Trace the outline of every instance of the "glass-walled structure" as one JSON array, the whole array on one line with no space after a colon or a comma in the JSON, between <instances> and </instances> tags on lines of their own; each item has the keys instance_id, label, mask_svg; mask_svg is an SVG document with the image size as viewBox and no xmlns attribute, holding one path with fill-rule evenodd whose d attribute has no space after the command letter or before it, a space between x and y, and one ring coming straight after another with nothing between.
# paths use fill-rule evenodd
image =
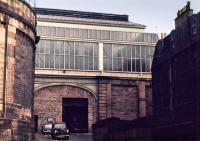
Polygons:
<instances>
[{"instance_id":1,"label":"glass-walled structure","mask_svg":"<svg viewBox=\"0 0 200 141\"><path fill-rule=\"evenodd\" d=\"M100 68L99 63L102 59L102 67L104 71L134 72L150 72L151 63L154 50L154 44L158 39L156 34L133 32L116 31L102 30L91 29L71 28L62 27L44 26L38 26L38 34L42 37L38 45L36 52L36 68L51 69L76 70L94 70L98 71ZM103 54L101 56L98 54Z\"/></svg>"},{"instance_id":2,"label":"glass-walled structure","mask_svg":"<svg viewBox=\"0 0 200 141\"><path fill-rule=\"evenodd\" d=\"M81 125L85 125L84 130L92 132L92 125L99 120L113 117L117 117L123 120L131 120L152 114L151 79L151 74L150 69L155 45L158 39L157 34L151 33L145 33L146 26L133 22L129 21L128 15L124 15L104 13L77 11L59 9L35 8L37 15L37 33L40 39L36 49L35 72L35 107L34 112L38 119L38 128L46 122L46 117L52 117L59 122L65 122L68 127L73 127L73 119L77 119L77 125L74 131L83 130ZM83 114L80 115L80 99L89 101L84 107ZM70 115L71 111L74 113L78 112L79 114L73 114L67 120L65 116ZM79 100L74 102L64 103L68 100ZM84 121L80 116L87 115Z\"/></svg>"}]
</instances>

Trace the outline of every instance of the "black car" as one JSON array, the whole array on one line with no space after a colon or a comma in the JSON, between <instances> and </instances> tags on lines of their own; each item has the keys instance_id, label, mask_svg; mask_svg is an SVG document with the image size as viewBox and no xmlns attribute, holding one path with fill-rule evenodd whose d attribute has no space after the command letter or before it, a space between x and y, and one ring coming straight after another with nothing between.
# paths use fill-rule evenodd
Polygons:
<instances>
[{"instance_id":1,"label":"black car","mask_svg":"<svg viewBox=\"0 0 200 141\"><path fill-rule=\"evenodd\" d=\"M57 123L53 124L52 133L51 134L52 138L57 140L61 139L62 141L62 139L69 140L69 130L67 128L65 123L63 122L61 123Z\"/></svg>"},{"instance_id":2,"label":"black car","mask_svg":"<svg viewBox=\"0 0 200 141\"><path fill-rule=\"evenodd\" d=\"M41 132L43 135L51 135L52 131L53 125L52 123L49 123L42 125Z\"/></svg>"}]
</instances>

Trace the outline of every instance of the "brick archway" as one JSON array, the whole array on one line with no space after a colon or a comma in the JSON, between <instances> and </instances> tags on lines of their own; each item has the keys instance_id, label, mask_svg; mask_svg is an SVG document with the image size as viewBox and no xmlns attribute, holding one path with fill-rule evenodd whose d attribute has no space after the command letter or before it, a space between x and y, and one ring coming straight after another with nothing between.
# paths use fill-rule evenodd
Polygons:
<instances>
[{"instance_id":1,"label":"brick archway","mask_svg":"<svg viewBox=\"0 0 200 141\"><path fill-rule=\"evenodd\" d=\"M48 117L52 117L58 121L62 121L62 99L65 98L87 98L88 100L88 122L89 132L91 129L92 124L96 122L97 113L96 108L97 110L96 100L94 96L91 92L86 89L74 86L56 85L55 85L53 86L44 87L35 91L34 108L34 114L37 115L38 115L38 122L39 128L42 124L46 123Z\"/></svg>"}]
</instances>

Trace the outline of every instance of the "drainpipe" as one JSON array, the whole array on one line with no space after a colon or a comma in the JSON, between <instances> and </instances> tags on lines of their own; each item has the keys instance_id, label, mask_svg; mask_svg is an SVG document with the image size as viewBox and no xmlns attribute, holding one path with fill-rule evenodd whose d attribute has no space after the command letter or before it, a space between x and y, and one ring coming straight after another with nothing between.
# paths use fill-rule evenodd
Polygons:
<instances>
[{"instance_id":1,"label":"drainpipe","mask_svg":"<svg viewBox=\"0 0 200 141\"><path fill-rule=\"evenodd\" d=\"M5 29L5 45L4 60L4 72L3 87L3 117L6 117L6 104L5 106L6 102L6 77L7 73L6 75L7 71L6 72L7 64L7 49L8 45L7 47L8 38L7 40L8 34L8 20L9 20L7 16L5 16L3 20L3 22Z\"/></svg>"}]
</instances>

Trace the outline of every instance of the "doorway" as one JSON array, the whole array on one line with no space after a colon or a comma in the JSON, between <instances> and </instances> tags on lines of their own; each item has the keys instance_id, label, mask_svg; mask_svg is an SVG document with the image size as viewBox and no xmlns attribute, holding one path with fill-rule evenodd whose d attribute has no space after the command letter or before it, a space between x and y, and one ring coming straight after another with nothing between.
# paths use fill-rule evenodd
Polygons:
<instances>
[{"instance_id":1,"label":"doorway","mask_svg":"<svg viewBox=\"0 0 200 141\"><path fill-rule=\"evenodd\" d=\"M88 99L86 98L63 98L62 101L62 121L65 122L71 133L83 133L88 132Z\"/></svg>"},{"instance_id":2,"label":"doorway","mask_svg":"<svg viewBox=\"0 0 200 141\"><path fill-rule=\"evenodd\" d=\"M38 115L34 115L34 120L35 130L36 134L38 131Z\"/></svg>"}]
</instances>

